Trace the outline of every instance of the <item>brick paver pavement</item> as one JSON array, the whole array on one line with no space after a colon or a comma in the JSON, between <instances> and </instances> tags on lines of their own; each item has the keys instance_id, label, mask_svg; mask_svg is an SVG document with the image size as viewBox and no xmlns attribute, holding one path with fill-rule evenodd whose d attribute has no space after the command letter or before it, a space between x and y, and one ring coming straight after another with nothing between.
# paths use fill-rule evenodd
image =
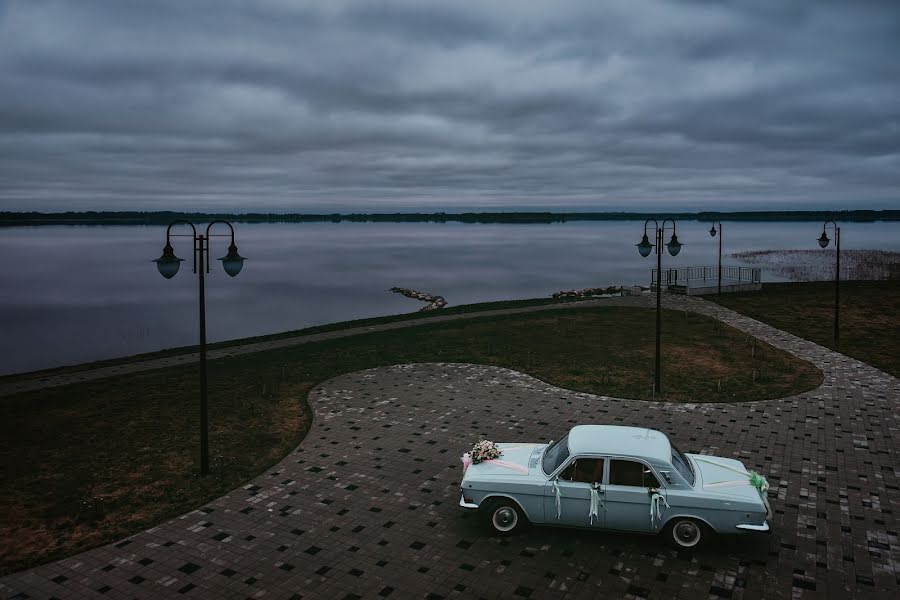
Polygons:
<instances>
[{"instance_id":1,"label":"brick paver pavement","mask_svg":"<svg viewBox=\"0 0 900 600\"><path fill-rule=\"evenodd\" d=\"M200 509L119 542L0 580L0 593L7 597L58 598L585 598L599 597L678 598L898 597L899 545L895 512L900 506L897 452L900 381L866 365L713 304L692 298L667 298L667 305L709 314L818 365L825 373L824 385L807 393L778 400L737 404L676 404L634 401L562 390L517 372L479 365L435 364L393 366L344 375L323 383L309 394L316 421L300 446L266 474ZM458 508L459 454L482 437L502 441L539 441L558 437L575 423L606 423L648 426L666 431L683 449L736 457L768 476L774 514L772 534L724 538L693 554L671 551L656 537L535 527L511 538L490 537L471 514Z\"/></svg>"}]
</instances>

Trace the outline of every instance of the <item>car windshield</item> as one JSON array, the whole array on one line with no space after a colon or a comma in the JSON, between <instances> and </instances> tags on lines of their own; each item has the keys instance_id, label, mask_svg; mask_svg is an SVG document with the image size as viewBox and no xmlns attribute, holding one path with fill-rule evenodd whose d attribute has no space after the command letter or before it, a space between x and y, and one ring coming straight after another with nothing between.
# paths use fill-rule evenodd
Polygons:
<instances>
[{"instance_id":1,"label":"car windshield","mask_svg":"<svg viewBox=\"0 0 900 600\"><path fill-rule=\"evenodd\" d=\"M542 469L546 475L550 475L568 458L570 453L567 442L568 434L564 437L552 444L545 450L542 462Z\"/></svg>"},{"instance_id":2,"label":"car windshield","mask_svg":"<svg viewBox=\"0 0 900 600\"><path fill-rule=\"evenodd\" d=\"M687 457L673 444L671 444L672 452L672 463L674 467L685 480L692 486L694 485L695 477L692 465Z\"/></svg>"}]
</instances>

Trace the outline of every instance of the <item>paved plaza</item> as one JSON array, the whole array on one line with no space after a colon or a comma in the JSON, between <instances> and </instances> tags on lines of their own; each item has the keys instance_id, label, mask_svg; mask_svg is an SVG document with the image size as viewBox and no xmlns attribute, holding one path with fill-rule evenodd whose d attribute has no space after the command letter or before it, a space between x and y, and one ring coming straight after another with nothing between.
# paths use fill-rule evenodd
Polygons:
<instances>
[{"instance_id":1,"label":"paved plaza","mask_svg":"<svg viewBox=\"0 0 900 600\"><path fill-rule=\"evenodd\" d=\"M900 507L900 380L864 364L695 297L669 297L665 306L708 314L817 365L826 375L822 386L807 393L776 400L736 404L678 404L638 401L566 391L509 369L463 364L418 364L380 368L344 375L321 384L309 394L315 422L298 448L255 480L204 507L122 541L0 580L2 598L213 598L217 599L492 598L900 598L900 547L896 514ZM652 427L666 432L683 450L736 457L768 477L774 515L771 534L722 538L695 553L677 553L656 537L532 527L511 538L491 537L472 514L459 508L460 454L482 437L498 441L550 441L580 422Z\"/></svg>"}]
</instances>

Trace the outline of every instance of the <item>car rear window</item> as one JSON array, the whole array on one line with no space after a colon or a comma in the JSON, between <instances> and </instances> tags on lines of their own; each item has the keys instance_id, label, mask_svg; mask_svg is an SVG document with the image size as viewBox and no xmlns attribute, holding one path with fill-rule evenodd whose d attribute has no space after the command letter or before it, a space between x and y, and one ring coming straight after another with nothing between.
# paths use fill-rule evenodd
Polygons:
<instances>
[{"instance_id":1,"label":"car rear window","mask_svg":"<svg viewBox=\"0 0 900 600\"><path fill-rule=\"evenodd\" d=\"M545 474L549 475L553 472L566 461L570 453L567 442L568 434L567 435L550 445L544 453L542 464L542 468Z\"/></svg>"},{"instance_id":2,"label":"car rear window","mask_svg":"<svg viewBox=\"0 0 900 600\"><path fill-rule=\"evenodd\" d=\"M671 444L672 450L672 463L674 467L685 480L692 486L694 485L695 477L692 465L687 457L673 444Z\"/></svg>"},{"instance_id":3,"label":"car rear window","mask_svg":"<svg viewBox=\"0 0 900 600\"><path fill-rule=\"evenodd\" d=\"M660 485L655 476L644 464L635 461L621 460L612 460L610 465L609 476L609 485L615 485L628 486L650 488L659 488Z\"/></svg>"}]
</instances>

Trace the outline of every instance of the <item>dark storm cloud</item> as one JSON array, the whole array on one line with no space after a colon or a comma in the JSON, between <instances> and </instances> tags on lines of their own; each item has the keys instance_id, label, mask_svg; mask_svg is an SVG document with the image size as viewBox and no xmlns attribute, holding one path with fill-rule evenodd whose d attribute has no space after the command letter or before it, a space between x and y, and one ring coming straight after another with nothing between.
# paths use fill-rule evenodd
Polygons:
<instances>
[{"instance_id":1,"label":"dark storm cloud","mask_svg":"<svg viewBox=\"0 0 900 600\"><path fill-rule=\"evenodd\" d=\"M86 1L0 1L0 209L67 209L378 210L512 207L726 209L731 208L897 206L900 170L900 10L895 2L669 1L452 2L392 1Z\"/></svg>"}]
</instances>

